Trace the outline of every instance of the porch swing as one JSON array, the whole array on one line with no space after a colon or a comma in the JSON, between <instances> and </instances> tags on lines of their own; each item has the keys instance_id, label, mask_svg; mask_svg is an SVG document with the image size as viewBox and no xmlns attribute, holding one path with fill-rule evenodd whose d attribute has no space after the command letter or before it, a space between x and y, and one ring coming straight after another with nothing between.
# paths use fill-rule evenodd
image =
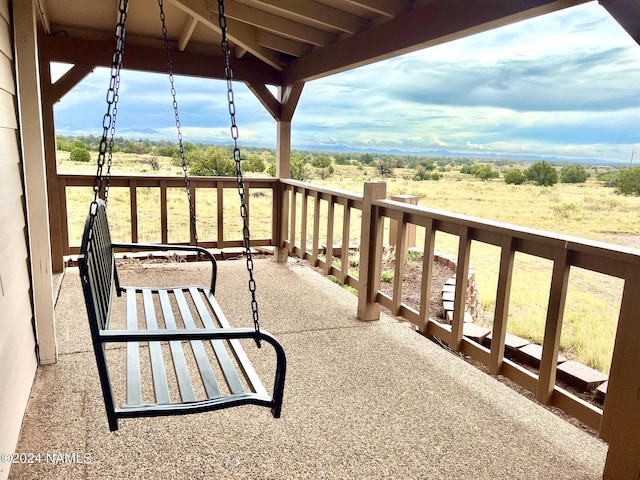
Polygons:
<instances>
[{"instance_id":1,"label":"porch swing","mask_svg":"<svg viewBox=\"0 0 640 480\"><path fill-rule=\"evenodd\" d=\"M108 196L121 68L123 60L128 0L119 0L119 21L115 29L116 45L112 59L111 78L107 98L107 111L103 120L103 133L99 149L98 166L93 188L94 196L84 230L78 263L99 377L110 430L115 431L121 418L151 417L197 413L253 404L270 408L273 417L280 418L286 369L285 353L279 342L269 333L260 329L246 204L233 96L230 54L223 0L218 0L219 15L231 120L231 132L243 223L243 234L254 328L231 328L215 297L217 270L215 256L197 244L193 246L123 243L111 242L106 211ZM114 254L117 249L150 251L163 250L192 252L211 261L212 275L208 286L179 286L168 288L126 286L120 285ZM259 349L263 341L274 347L276 364L272 393L267 392L241 344L241 339L253 339ZM158 0L181 157L192 224L195 232L196 223L185 159L173 78L173 62L166 28L163 0ZM114 365L110 365L105 346L111 343L126 344L126 379L117 377ZM114 288L118 298L124 293L126 300L126 326L121 329L109 329ZM126 383L126 403L117 408L112 379L120 384ZM144 320L138 318L138 302L143 306ZM148 360L142 359L140 353L148 350ZM107 162L106 176L101 172Z\"/></svg>"}]
</instances>

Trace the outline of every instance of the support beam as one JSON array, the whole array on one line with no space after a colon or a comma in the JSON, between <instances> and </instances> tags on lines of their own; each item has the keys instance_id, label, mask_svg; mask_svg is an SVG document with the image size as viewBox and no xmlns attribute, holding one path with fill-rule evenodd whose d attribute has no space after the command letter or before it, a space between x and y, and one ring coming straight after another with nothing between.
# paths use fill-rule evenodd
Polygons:
<instances>
[{"instance_id":1,"label":"support beam","mask_svg":"<svg viewBox=\"0 0 640 480\"><path fill-rule=\"evenodd\" d=\"M301 82L294 85L287 85L278 88L278 92L277 99L264 84L256 83L247 83L248 88L253 92L277 123L276 169L276 178L290 178L291 129L291 121L304 86L304 83Z\"/></svg>"},{"instance_id":2,"label":"support beam","mask_svg":"<svg viewBox=\"0 0 640 480\"><path fill-rule=\"evenodd\" d=\"M185 22L179 36L178 43L178 50L182 52L185 50L188 43L198 23L197 19L192 17L188 17Z\"/></svg>"},{"instance_id":3,"label":"support beam","mask_svg":"<svg viewBox=\"0 0 640 480\"><path fill-rule=\"evenodd\" d=\"M51 77L49 73L45 79L41 78L41 82L44 96L53 104L57 102L72 89L91 73L95 70L95 65L85 65L79 64L74 66L70 69L54 83L51 83ZM48 71L50 70L49 61L45 59L41 59L40 66L42 73L43 67Z\"/></svg>"},{"instance_id":4,"label":"support beam","mask_svg":"<svg viewBox=\"0 0 640 480\"><path fill-rule=\"evenodd\" d=\"M34 315L40 364L56 363L57 359L57 350L55 334L54 302L52 280L52 262L49 238L49 221L46 174L42 126L36 17L37 13L31 1L13 2L14 17L16 61L20 119L20 127L23 161L29 245L29 255Z\"/></svg>"},{"instance_id":5,"label":"support beam","mask_svg":"<svg viewBox=\"0 0 640 480\"><path fill-rule=\"evenodd\" d=\"M114 45L112 41L107 41L83 39L82 41L72 38L66 38L59 36L41 37L40 44L40 54L51 61L77 65L79 64L111 67ZM224 59L222 54L214 56L197 53L174 51L174 74L203 78L224 79ZM167 69L166 58L166 53L163 46L159 43L157 48L132 44L127 44L125 52L125 65L126 69L157 73L166 73ZM257 60L237 59L233 66L235 79L241 81L259 82L276 85L281 84L281 72Z\"/></svg>"},{"instance_id":6,"label":"support beam","mask_svg":"<svg viewBox=\"0 0 640 480\"><path fill-rule=\"evenodd\" d=\"M56 143L53 106L56 100L53 86L51 84L51 75L50 62L40 59L39 65L42 96L41 102L42 114L42 132L44 145L45 167L47 186L47 193L49 229L52 263L52 270L57 273L64 271L63 256L69 253L64 251L64 246L67 242L63 242L63 235L68 234L67 230L62 226L68 219L62 219L60 201L60 196L57 175Z\"/></svg>"}]
</instances>

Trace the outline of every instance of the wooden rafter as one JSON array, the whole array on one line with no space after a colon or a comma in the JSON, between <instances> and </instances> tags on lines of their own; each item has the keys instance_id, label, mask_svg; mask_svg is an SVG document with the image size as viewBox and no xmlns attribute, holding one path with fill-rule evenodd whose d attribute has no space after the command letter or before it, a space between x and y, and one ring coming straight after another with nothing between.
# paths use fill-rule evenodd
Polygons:
<instances>
[{"instance_id":1,"label":"wooden rafter","mask_svg":"<svg viewBox=\"0 0 640 480\"><path fill-rule=\"evenodd\" d=\"M295 40L300 41L317 46L323 46L332 42L335 38L335 36L325 31L304 25L300 23L254 8L231 2L225 7L225 12L228 18L234 19L261 29Z\"/></svg>"},{"instance_id":2,"label":"wooden rafter","mask_svg":"<svg viewBox=\"0 0 640 480\"><path fill-rule=\"evenodd\" d=\"M276 13L285 14L298 19L304 23L312 24L322 28L327 28L331 30L338 30L345 33L352 34L367 28L369 23L366 19L357 16L311 0L250 0L252 4L260 5L263 8Z\"/></svg>"},{"instance_id":3,"label":"wooden rafter","mask_svg":"<svg viewBox=\"0 0 640 480\"><path fill-rule=\"evenodd\" d=\"M256 29L240 22L229 20L227 23L229 30L228 36L233 43L248 51L267 64L274 68L281 70L283 68L278 54L257 44L255 40L257 33ZM214 4L208 5L202 1L196 0L167 0L177 7L196 19L203 24L217 32L221 32L217 21L217 16L211 14L218 9Z\"/></svg>"}]
</instances>

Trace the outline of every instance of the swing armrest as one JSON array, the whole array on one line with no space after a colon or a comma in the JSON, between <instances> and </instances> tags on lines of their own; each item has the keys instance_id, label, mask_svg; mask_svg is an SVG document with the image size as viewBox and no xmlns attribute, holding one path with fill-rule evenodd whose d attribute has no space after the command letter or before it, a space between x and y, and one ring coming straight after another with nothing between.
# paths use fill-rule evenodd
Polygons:
<instances>
[{"instance_id":1,"label":"swing armrest","mask_svg":"<svg viewBox=\"0 0 640 480\"><path fill-rule=\"evenodd\" d=\"M212 265L212 270L210 286L211 291L215 296L215 288L217 276L217 264L214 255L204 248L190 245L178 245L156 244L124 243L116 243L112 242L111 244L113 251L122 250L137 251L179 251L196 252L202 254L210 260Z\"/></svg>"}]
</instances>

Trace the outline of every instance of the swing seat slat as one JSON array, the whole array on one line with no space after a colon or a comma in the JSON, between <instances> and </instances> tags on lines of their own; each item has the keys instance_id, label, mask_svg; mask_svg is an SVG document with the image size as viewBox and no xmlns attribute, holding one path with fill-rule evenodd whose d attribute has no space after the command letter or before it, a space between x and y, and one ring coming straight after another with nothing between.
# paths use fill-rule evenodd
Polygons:
<instances>
[{"instance_id":1,"label":"swing seat slat","mask_svg":"<svg viewBox=\"0 0 640 480\"><path fill-rule=\"evenodd\" d=\"M198 247L178 247L163 245L117 244L111 242L104 203L99 200L92 205L86 224L78 262L99 376L110 430L117 430L119 418L149 417L197 413L250 404L269 407L275 419L280 417L287 360L283 348L271 334L251 328L232 328L215 298L216 262L210 252ZM148 250L184 250L199 251L212 262L211 286L142 287L123 286L119 284L114 255L116 248L134 248ZM276 355L273 394L267 392L240 341L257 338L273 346ZM126 318L114 320L123 322L110 329L114 290L118 297L125 293ZM116 398L127 398L123 405L116 407ZM106 347L110 344L125 344L126 348Z\"/></svg>"}]
</instances>

